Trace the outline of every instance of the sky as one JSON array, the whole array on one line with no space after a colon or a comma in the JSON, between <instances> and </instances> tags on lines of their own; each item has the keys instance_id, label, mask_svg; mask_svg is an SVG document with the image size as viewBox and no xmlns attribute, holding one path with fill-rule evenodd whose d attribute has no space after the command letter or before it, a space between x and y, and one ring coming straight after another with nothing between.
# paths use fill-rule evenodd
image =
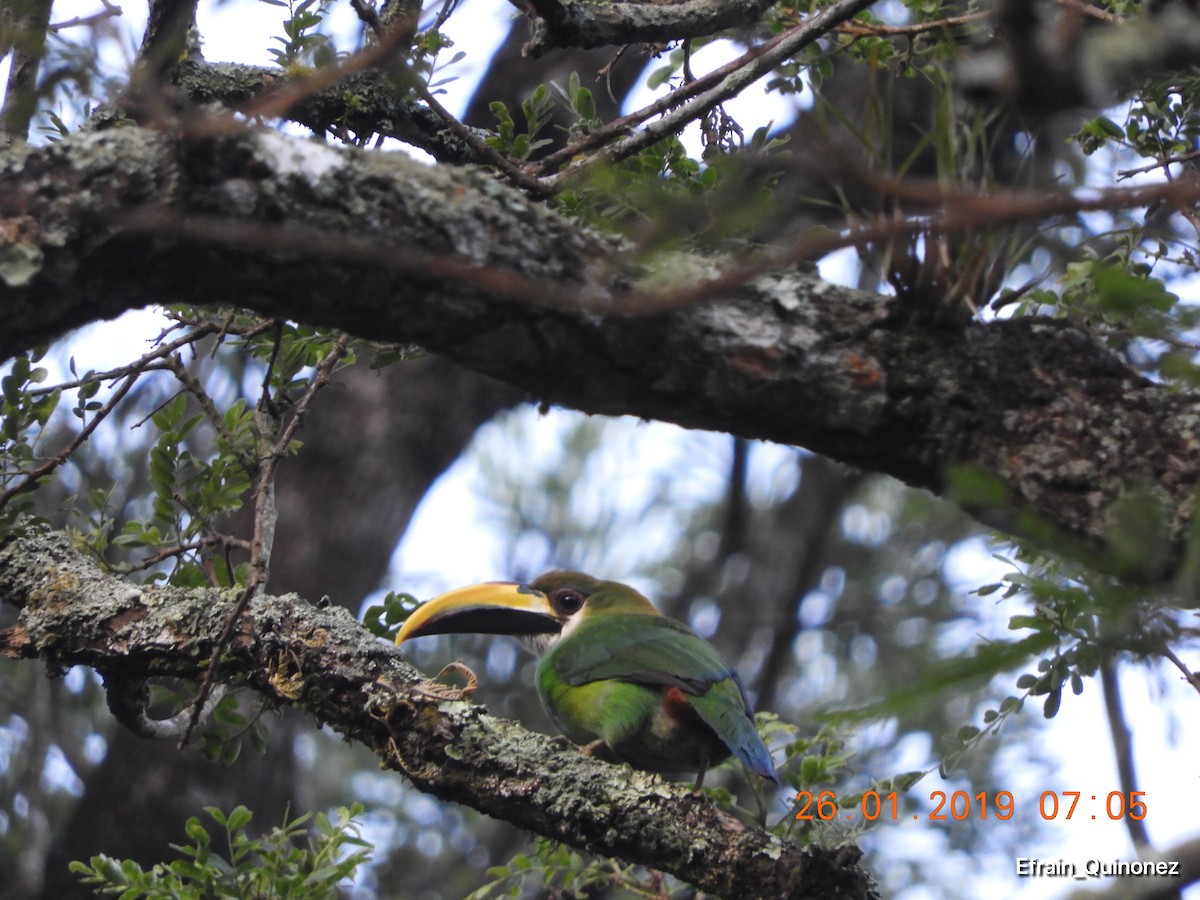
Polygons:
<instances>
[{"instance_id":1,"label":"sky","mask_svg":"<svg viewBox=\"0 0 1200 900\"><path fill-rule=\"evenodd\" d=\"M1013 782L994 786L1018 795L1017 815L1033 822L1040 794L1079 791L1083 797L1076 817L1053 826L1050 843L1029 848L1028 856L1045 861L1068 860L1083 868L1087 860L1133 859L1126 829L1104 813L1103 798L1119 787L1098 683L1089 683L1080 697L1066 696L1059 715L1044 731L1047 752L1061 762L1057 775L1046 783L1022 783L1020 760L1013 760ZM1169 671L1160 682L1126 666L1122 686L1148 811L1146 821L1154 846L1161 850L1196 834L1200 794L1200 716L1196 715L1200 698ZM392 563L404 590L423 590L428 596L461 583L505 577L503 543L488 526L478 495L478 462L468 453L439 480L423 501ZM267 36L277 32L283 9L263 3L201 3L201 27L207 59L269 63ZM452 111L462 108L493 44L500 40L512 8L499 0L466 0L446 28L468 57L442 74L458 76L441 99ZM76 337L74 351L81 371L125 362L141 340L155 336L160 328L152 313L134 313L114 323L82 330ZM983 862L995 876L978 884L978 898L1054 898L1098 883L1049 878L1016 880L1013 860L989 858ZM630 425L639 448L636 466L653 467L670 460L679 429L656 423ZM997 577L1000 571L988 548L977 542L947 560L966 591ZM557 411L541 416L527 410L527 454L554 454L569 414ZM768 121L783 122L792 112L785 102L746 96L729 104L731 113L750 130ZM871 838L898 850L931 840L927 831L907 829L901 821L879 827ZM839 257L822 261L822 275L843 283L853 278L853 252L845 250ZM929 765L928 747L898 747L895 772ZM697 54L692 64L698 73L716 65L733 48L713 45ZM56 18L93 13L90 0L55 4ZM752 477L762 477L781 448L760 450ZM919 887L891 884L888 891L909 900L932 896ZM626 466L610 481L636 491L638 473ZM348 3L333 7L346 29L355 27ZM917 795L943 787L935 775L918 785ZM994 611L1003 620L1022 609L1015 601ZM629 101L636 107L645 103L648 97L641 93ZM1188 900L1200 900L1200 886L1187 892ZM128 4L127 19L145 12ZM476 441L488 442L487 425ZM1200 660L1190 660L1193 670L1200 668Z\"/></svg>"}]
</instances>

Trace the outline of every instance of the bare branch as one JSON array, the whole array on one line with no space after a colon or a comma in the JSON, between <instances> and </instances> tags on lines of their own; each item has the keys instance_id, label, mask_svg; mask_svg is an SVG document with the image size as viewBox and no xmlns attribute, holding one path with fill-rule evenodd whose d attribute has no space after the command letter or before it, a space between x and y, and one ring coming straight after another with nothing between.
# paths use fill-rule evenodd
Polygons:
<instances>
[{"instance_id":1,"label":"bare branch","mask_svg":"<svg viewBox=\"0 0 1200 900\"><path fill-rule=\"evenodd\" d=\"M1099 674L1114 751L1118 774L1122 789L1126 796L1137 790L1138 783L1133 755L1133 744L1132 735L1124 714L1119 683L1117 657L1111 653L1102 653L1100 659ZM1152 845L1143 819L1127 816L1124 820L1132 842L1139 855Z\"/></svg>"},{"instance_id":2,"label":"bare branch","mask_svg":"<svg viewBox=\"0 0 1200 900\"><path fill-rule=\"evenodd\" d=\"M1175 666L1182 674L1186 682L1200 693L1200 675L1193 672L1188 667L1178 656L1171 647L1167 645L1164 641L1157 651Z\"/></svg>"},{"instance_id":3,"label":"bare branch","mask_svg":"<svg viewBox=\"0 0 1200 900\"><path fill-rule=\"evenodd\" d=\"M73 17L72 19L51 23L48 27L50 31L57 32L82 25L91 26L110 18L120 17L124 14L122 9L106 0L101 0L104 9L90 15Z\"/></svg>"},{"instance_id":4,"label":"bare branch","mask_svg":"<svg viewBox=\"0 0 1200 900\"><path fill-rule=\"evenodd\" d=\"M839 25L836 30L840 33L856 37L895 36L911 36L957 28L989 20L992 15L990 11L982 11L956 16L952 16L923 22L895 25L867 22L849 22Z\"/></svg>"}]
</instances>

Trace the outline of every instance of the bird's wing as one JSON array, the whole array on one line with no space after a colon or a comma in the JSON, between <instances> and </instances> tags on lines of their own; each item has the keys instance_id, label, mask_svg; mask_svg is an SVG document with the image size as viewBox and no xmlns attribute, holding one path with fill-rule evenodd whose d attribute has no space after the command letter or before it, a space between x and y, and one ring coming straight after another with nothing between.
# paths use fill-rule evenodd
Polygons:
<instances>
[{"instance_id":1,"label":"bird's wing","mask_svg":"<svg viewBox=\"0 0 1200 900\"><path fill-rule=\"evenodd\" d=\"M554 663L557 674L567 684L576 686L599 680L614 679L651 686L673 686L693 695L705 692L713 684L734 674L711 645L682 625L664 617L645 615L607 616L581 623L570 643L570 652L555 653Z\"/></svg>"},{"instance_id":2,"label":"bird's wing","mask_svg":"<svg viewBox=\"0 0 1200 900\"><path fill-rule=\"evenodd\" d=\"M757 732L740 678L709 644L682 625L664 617L639 615L635 616L608 616L579 625L578 640L571 640L570 652L555 653L553 662L558 676L572 687L609 678L649 686L678 687L701 718L730 750L755 773L779 783L769 752Z\"/></svg>"}]
</instances>

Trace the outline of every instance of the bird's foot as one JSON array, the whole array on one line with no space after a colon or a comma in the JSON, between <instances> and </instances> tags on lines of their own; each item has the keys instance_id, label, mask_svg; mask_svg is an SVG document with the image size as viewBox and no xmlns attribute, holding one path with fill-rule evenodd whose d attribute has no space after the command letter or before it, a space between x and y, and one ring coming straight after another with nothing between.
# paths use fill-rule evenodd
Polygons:
<instances>
[{"instance_id":1,"label":"bird's foot","mask_svg":"<svg viewBox=\"0 0 1200 900\"><path fill-rule=\"evenodd\" d=\"M473 671L461 662L452 662L444 667L434 678L422 682L412 687L412 692L436 700L448 700L457 701L466 699L476 692L478 685L478 680ZM465 685L461 687L439 683L439 679L449 673L455 673L464 677L466 681Z\"/></svg>"},{"instance_id":2,"label":"bird's foot","mask_svg":"<svg viewBox=\"0 0 1200 900\"><path fill-rule=\"evenodd\" d=\"M595 755L597 751L605 747L605 741L602 739L597 739L584 745L580 745L579 749L582 754L590 757Z\"/></svg>"}]
</instances>

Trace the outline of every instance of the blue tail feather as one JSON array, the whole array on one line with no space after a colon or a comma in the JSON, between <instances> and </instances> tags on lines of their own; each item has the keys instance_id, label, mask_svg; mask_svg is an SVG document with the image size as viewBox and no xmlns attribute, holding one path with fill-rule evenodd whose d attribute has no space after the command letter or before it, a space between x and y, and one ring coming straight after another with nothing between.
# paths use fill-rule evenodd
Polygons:
<instances>
[{"instance_id":1,"label":"blue tail feather","mask_svg":"<svg viewBox=\"0 0 1200 900\"><path fill-rule=\"evenodd\" d=\"M702 718L714 731L731 752L753 772L776 783L780 783L769 752L757 731L739 685L732 679L716 683L703 695L690 697L693 706Z\"/></svg>"}]
</instances>

